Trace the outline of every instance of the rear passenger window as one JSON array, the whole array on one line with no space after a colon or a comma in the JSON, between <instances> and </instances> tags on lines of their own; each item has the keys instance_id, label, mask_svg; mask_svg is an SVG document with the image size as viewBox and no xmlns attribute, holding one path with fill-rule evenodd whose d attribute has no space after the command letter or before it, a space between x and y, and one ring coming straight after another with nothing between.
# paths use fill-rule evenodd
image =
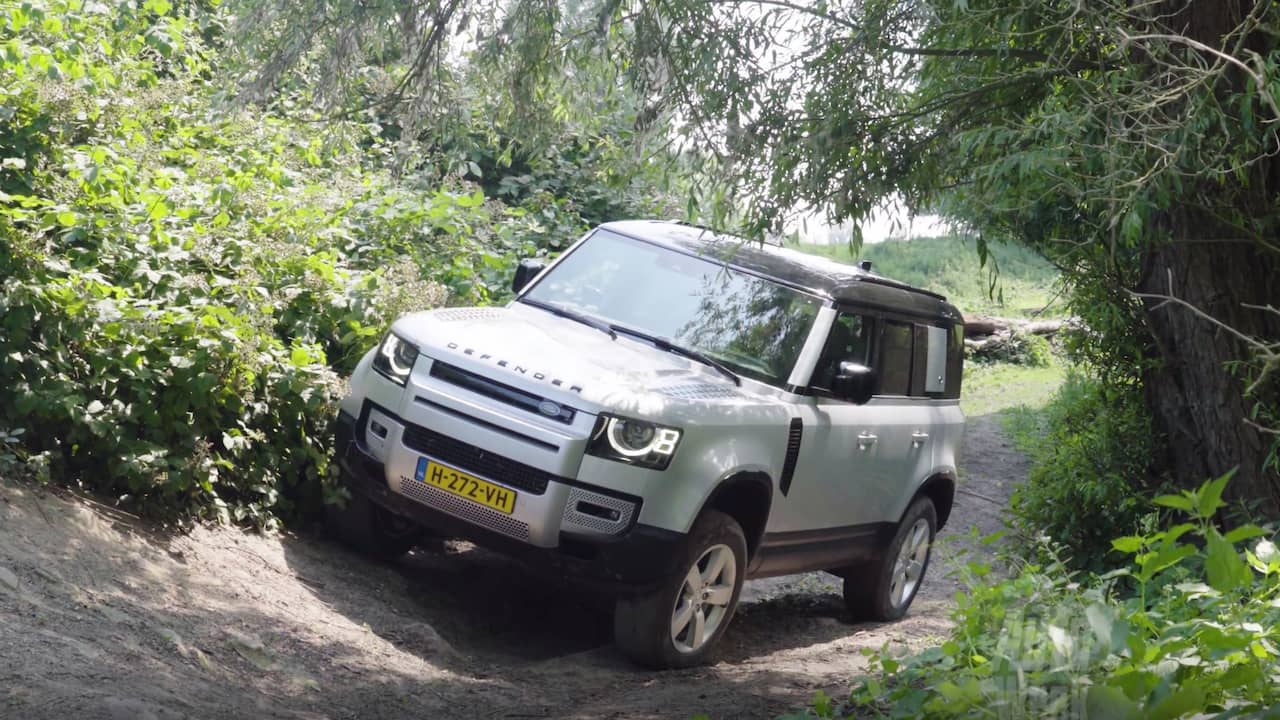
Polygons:
<instances>
[{"instance_id":1,"label":"rear passenger window","mask_svg":"<svg viewBox=\"0 0 1280 720\"><path fill-rule=\"evenodd\" d=\"M881 323L880 342L881 346L879 374L880 378L880 395L894 395L905 396L910 394L913 371L913 351L914 329L911 323L886 320Z\"/></svg>"}]
</instances>

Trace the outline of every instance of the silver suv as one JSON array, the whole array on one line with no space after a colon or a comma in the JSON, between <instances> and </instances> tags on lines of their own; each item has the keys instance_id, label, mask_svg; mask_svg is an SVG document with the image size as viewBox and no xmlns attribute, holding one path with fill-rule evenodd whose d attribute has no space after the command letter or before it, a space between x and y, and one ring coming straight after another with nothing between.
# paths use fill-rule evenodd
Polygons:
<instances>
[{"instance_id":1,"label":"silver suv","mask_svg":"<svg viewBox=\"0 0 1280 720\"><path fill-rule=\"evenodd\" d=\"M525 260L515 274L516 299L505 307L448 308L402 316L355 370L337 422L337 454L351 501L330 511L330 524L345 541L367 552L389 558L408 551L424 533L462 537L616 594L615 642L634 660L651 667L684 667L704 661L727 629L746 579L821 570L844 577L844 598L855 617L892 621L907 612L928 567L932 539L952 509L963 418L958 402L962 371L962 319L943 297L878 276L866 262L857 267L671 222L631 221L603 224L547 266Z\"/></svg>"}]
</instances>

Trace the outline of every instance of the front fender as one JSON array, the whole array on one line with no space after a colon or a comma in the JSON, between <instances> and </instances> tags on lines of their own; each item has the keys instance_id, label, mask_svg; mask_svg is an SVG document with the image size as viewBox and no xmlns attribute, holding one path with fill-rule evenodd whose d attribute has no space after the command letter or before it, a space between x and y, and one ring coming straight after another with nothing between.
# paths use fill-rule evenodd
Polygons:
<instances>
[{"instance_id":1,"label":"front fender","mask_svg":"<svg viewBox=\"0 0 1280 720\"><path fill-rule=\"evenodd\" d=\"M679 532L687 532L715 491L727 479L744 474L757 474L773 479L778 477L786 442L786 434L773 427L769 433L763 428L754 431L721 434L704 442L696 436L684 438L671 466L662 472L641 469L591 456L584 458L578 479L643 497L639 522ZM772 499L774 482L770 482L770 495Z\"/></svg>"}]
</instances>

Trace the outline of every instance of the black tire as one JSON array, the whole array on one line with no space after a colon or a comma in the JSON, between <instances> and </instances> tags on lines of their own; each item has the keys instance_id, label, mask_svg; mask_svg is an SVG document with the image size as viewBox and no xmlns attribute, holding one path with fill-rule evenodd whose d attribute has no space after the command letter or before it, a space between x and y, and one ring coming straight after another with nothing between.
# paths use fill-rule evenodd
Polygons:
<instances>
[{"instance_id":1,"label":"black tire","mask_svg":"<svg viewBox=\"0 0 1280 720\"><path fill-rule=\"evenodd\" d=\"M936 509L929 497L919 497L910 506L900 522L894 536L877 558L846 570L843 588L845 604L856 620L891 621L900 619L908 610L924 579L931 556L937 525ZM918 573L909 588L895 601L895 578L898 560L905 544L912 540L918 525L922 520L928 530L923 562L919 563Z\"/></svg>"},{"instance_id":2,"label":"black tire","mask_svg":"<svg viewBox=\"0 0 1280 720\"><path fill-rule=\"evenodd\" d=\"M738 522L724 513L708 510L700 517L689 534L679 572L660 587L646 594L619 598L616 603L614 627L616 643L622 652L639 665L655 669L685 668L704 663L710 657L733 617L745 577L747 552L745 536ZM671 632L679 602L689 607L684 591L686 578L697 564L704 576L709 569L705 564L715 561L721 551L713 551L718 545L727 548L735 564L733 581L727 605L716 604L706 595L698 601L684 630L676 634L690 639L698 613L707 621L716 616L714 629L697 648L692 648L692 641L682 650ZM717 587L723 589L728 583L714 583L706 592L713 593ZM704 602L713 609L704 612Z\"/></svg>"},{"instance_id":3,"label":"black tire","mask_svg":"<svg viewBox=\"0 0 1280 720\"><path fill-rule=\"evenodd\" d=\"M353 491L352 496L344 505L325 504L325 524L329 534L361 553L382 560L393 560L409 552L423 537L423 529L411 520L391 512L373 502L361 492Z\"/></svg>"}]
</instances>

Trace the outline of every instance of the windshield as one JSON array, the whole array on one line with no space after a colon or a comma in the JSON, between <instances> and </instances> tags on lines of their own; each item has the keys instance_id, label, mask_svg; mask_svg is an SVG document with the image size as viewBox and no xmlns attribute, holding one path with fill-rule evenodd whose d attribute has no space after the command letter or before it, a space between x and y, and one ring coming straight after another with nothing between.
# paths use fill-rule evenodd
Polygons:
<instances>
[{"instance_id":1,"label":"windshield","mask_svg":"<svg viewBox=\"0 0 1280 720\"><path fill-rule=\"evenodd\" d=\"M743 375L775 385L784 383L790 374L821 303L820 299L758 277L730 269L720 264L599 229L560 263L525 296L652 334L704 353Z\"/></svg>"}]
</instances>

